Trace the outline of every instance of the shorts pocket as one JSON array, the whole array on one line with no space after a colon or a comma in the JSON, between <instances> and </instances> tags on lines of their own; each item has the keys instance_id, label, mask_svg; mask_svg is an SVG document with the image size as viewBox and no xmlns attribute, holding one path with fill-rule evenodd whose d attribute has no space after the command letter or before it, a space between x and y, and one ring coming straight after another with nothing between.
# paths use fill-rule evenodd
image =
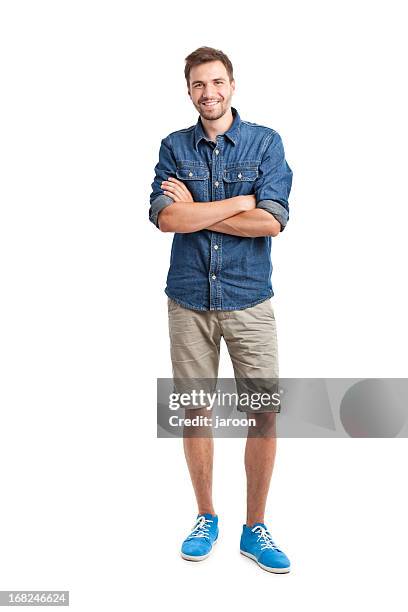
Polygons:
<instances>
[{"instance_id":1,"label":"shorts pocket","mask_svg":"<svg viewBox=\"0 0 408 612\"><path fill-rule=\"evenodd\" d=\"M172 312L176 310L179 306L175 301L170 298L168 298L168 312Z\"/></svg>"}]
</instances>

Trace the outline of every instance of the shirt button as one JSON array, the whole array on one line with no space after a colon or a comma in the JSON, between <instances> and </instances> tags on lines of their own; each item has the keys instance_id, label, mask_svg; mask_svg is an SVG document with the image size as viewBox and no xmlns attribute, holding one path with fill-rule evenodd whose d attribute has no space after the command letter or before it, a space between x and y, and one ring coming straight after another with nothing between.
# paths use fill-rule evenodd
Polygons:
<instances>
[{"instance_id":1,"label":"shirt button","mask_svg":"<svg viewBox=\"0 0 408 612\"><path fill-rule=\"evenodd\" d=\"M240 179L242 178L242 174L240 172L238 175L239 180Z\"/></svg>"},{"instance_id":2,"label":"shirt button","mask_svg":"<svg viewBox=\"0 0 408 612\"><path fill-rule=\"evenodd\" d=\"M192 175L194 174L190 171L188 175L190 177L194 176Z\"/></svg>"},{"instance_id":3,"label":"shirt button","mask_svg":"<svg viewBox=\"0 0 408 612\"><path fill-rule=\"evenodd\" d=\"M216 250L218 250L218 246L216 243L214 246L215 251Z\"/></svg>"},{"instance_id":4,"label":"shirt button","mask_svg":"<svg viewBox=\"0 0 408 612\"><path fill-rule=\"evenodd\" d=\"M219 182L217 181L215 181L214 185L216 186L214 187L218 187L219 186Z\"/></svg>"},{"instance_id":5,"label":"shirt button","mask_svg":"<svg viewBox=\"0 0 408 612\"><path fill-rule=\"evenodd\" d=\"M212 279L215 280L216 279L216 275L212 275Z\"/></svg>"},{"instance_id":6,"label":"shirt button","mask_svg":"<svg viewBox=\"0 0 408 612\"><path fill-rule=\"evenodd\" d=\"M217 149L215 149L215 154L218 155L219 154L219 150Z\"/></svg>"}]
</instances>

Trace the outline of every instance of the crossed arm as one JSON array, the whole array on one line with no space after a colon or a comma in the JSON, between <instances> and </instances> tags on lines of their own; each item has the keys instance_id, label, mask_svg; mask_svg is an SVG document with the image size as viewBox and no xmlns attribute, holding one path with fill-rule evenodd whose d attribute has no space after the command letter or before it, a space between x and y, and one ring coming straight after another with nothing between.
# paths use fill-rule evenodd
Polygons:
<instances>
[{"instance_id":1,"label":"crossed arm","mask_svg":"<svg viewBox=\"0 0 408 612\"><path fill-rule=\"evenodd\" d=\"M279 222L272 214L265 210L256 208L256 200L254 195L238 196L218 201L216 207L213 202L195 202L185 184L177 179L170 177L167 181L163 181L161 186L165 194L173 199L174 203L161 211L159 215L159 226L161 231L183 233L194 232L203 229L244 237L276 236L280 233L281 227Z\"/></svg>"}]
</instances>

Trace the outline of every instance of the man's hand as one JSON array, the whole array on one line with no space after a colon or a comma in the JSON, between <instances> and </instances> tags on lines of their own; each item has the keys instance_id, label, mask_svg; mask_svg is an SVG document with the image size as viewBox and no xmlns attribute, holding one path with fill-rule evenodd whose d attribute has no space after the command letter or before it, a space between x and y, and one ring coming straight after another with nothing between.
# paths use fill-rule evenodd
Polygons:
<instances>
[{"instance_id":1,"label":"man's hand","mask_svg":"<svg viewBox=\"0 0 408 612\"><path fill-rule=\"evenodd\" d=\"M170 196L174 202L194 202L192 195L183 182L173 177L169 177L167 181L162 181L161 187L164 191L164 194Z\"/></svg>"},{"instance_id":2,"label":"man's hand","mask_svg":"<svg viewBox=\"0 0 408 612\"><path fill-rule=\"evenodd\" d=\"M164 194L170 196L174 202L195 202L190 192L183 182L175 178L169 176L168 180L161 183L161 187L164 191ZM252 195L238 196L242 205L243 211L253 210L256 206L256 199L254 194L250 194Z\"/></svg>"},{"instance_id":3,"label":"man's hand","mask_svg":"<svg viewBox=\"0 0 408 612\"><path fill-rule=\"evenodd\" d=\"M214 224L241 213L246 214L256 208L256 199L254 195L235 196L224 200L205 202L195 202L190 192L183 182L170 176L167 180L162 182L161 187L166 195L173 199L173 204L164 208L159 214L158 218L159 228L165 232L189 233L208 228ZM214 231L224 231L218 228Z\"/></svg>"}]
</instances>

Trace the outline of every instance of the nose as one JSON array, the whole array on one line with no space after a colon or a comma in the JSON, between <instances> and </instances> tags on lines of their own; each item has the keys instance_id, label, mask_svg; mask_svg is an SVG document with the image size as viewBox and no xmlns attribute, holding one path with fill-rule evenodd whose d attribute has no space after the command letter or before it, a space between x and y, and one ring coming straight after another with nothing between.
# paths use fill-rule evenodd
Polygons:
<instances>
[{"instance_id":1,"label":"nose","mask_svg":"<svg viewBox=\"0 0 408 612\"><path fill-rule=\"evenodd\" d=\"M216 97L214 94L216 93L216 89L214 85L210 83L209 83L205 85L203 91L203 97L207 98Z\"/></svg>"}]
</instances>

